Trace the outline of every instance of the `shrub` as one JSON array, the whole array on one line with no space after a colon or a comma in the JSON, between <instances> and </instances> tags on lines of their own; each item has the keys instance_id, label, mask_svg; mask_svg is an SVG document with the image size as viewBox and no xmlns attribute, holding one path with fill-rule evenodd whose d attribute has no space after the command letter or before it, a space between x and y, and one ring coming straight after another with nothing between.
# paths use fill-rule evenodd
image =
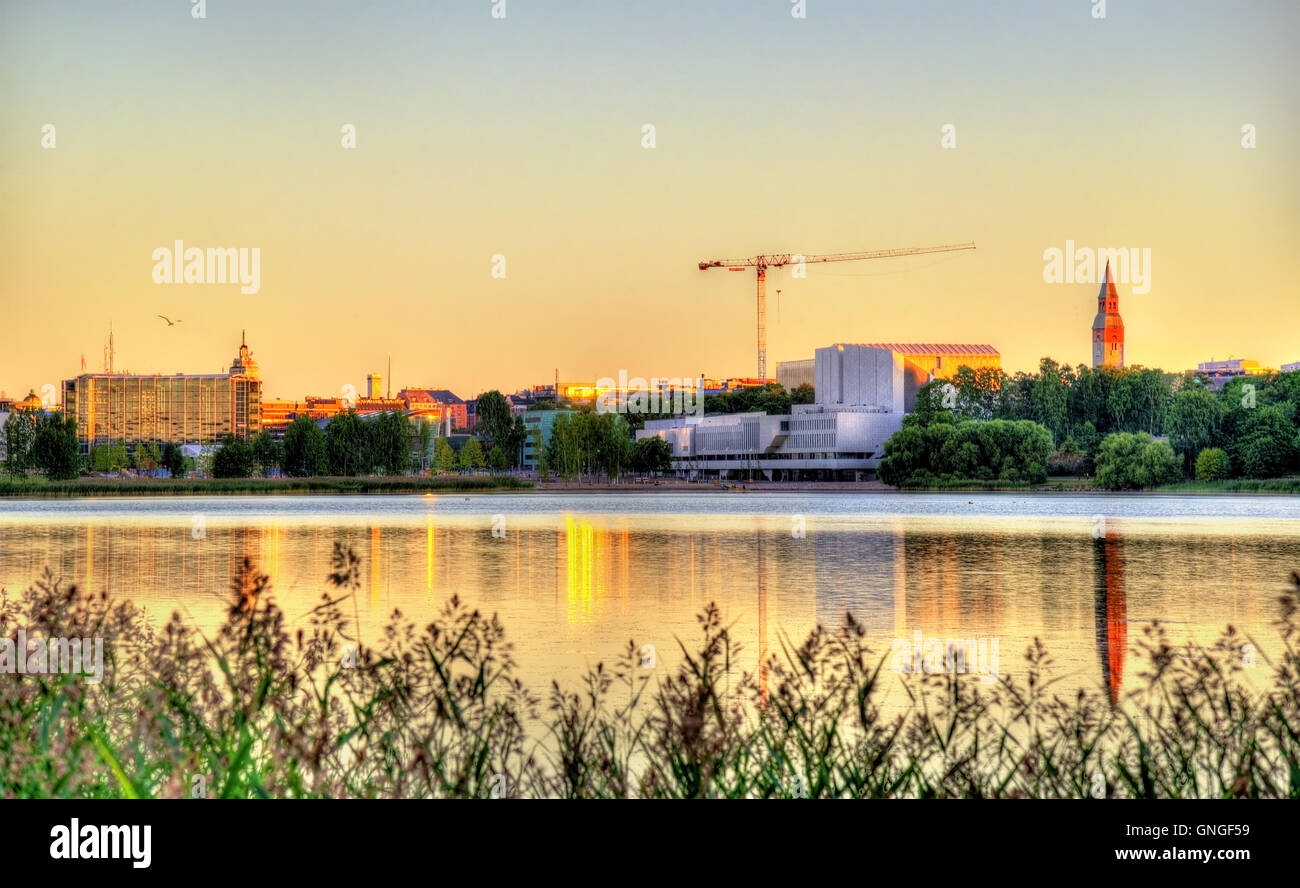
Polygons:
<instances>
[{"instance_id":1,"label":"shrub","mask_svg":"<svg viewBox=\"0 0 1300 888\"><path fill-rule=\"evenodd\" d=\"M1114 433L1103 439L1096 459L1097 481L1101 487L1114 490L1149 488L1178 481L1182 474L1180 461L1167 441L1158 441L1146 433Z\"/></svg>"},{"instance_id":2,"label":"shrub","mask_svg":"<svg viewBox=\"0 0 1300 888\"><path fill-rule=\"evenodd\" d=\"M1197 480L1211 482L1226 479L1231 474L1231 465L1228 455L1224 450L1217 448L1206 448L1200 451L1196 461L1195 472Z\"/></svg>"}]
</instances>

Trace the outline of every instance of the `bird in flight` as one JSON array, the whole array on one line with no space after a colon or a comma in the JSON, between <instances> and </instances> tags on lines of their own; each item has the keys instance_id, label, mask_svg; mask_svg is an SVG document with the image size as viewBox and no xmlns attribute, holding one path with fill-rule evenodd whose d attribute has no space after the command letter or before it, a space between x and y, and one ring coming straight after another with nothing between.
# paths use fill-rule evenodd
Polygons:
<instances>
[{"instance_id":1,"label":"bird in flight","mask_svg":"<svg viewBox=\"0 0 1300 888\"><path fill-rule=\"evenodd\" d=\"M182 322L180 318L174 321L163 315L159 314L158 317L166 321L169 327Z\"/></svg>"}]
</instances>

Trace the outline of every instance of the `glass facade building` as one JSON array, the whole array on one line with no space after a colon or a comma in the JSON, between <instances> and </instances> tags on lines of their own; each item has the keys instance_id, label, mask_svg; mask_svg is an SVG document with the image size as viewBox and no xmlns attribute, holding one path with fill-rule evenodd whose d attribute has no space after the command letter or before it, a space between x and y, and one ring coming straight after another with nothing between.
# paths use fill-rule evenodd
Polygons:
<instances>
[{"instance_id":1,"label":"glass facade building","mask_svg":"<svg viewBox=\"0 0 1300 888\"><path fill-rule=\"evenodd\" d=\"M78 439L84 456L92 447L122 443L130 447L142 442L211 443L229 434L251 438L261 430L261 380L245 342L227 374L142 375L122 373L89 373L64 381L63 397L65 414L76 418Z\"/></svg>"}]
</instances>

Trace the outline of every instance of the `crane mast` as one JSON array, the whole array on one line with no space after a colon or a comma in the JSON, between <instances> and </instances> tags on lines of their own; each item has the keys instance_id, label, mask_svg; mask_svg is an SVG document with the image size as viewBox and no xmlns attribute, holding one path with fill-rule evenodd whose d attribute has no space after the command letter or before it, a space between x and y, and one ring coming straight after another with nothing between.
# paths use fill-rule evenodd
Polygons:
<instances>
[{"instance_id":1,"label":"crane mast","mask_svg":"<svg viewBox=\"0 0 1300 888\"><path fill-rule=\"evenodd\" d=\"M697 264L700 270L721 267L725 267L732 271L740 271L747 267L755 267L757 275L757 370L759 379L766 379L766 269L802 263L807 264L841 261L855 261L975 249L974 242L958 244L899 248L870 251L822 254L801 254L793 253L763 254L742 259L701 261Z\"/></svg>"}]
</instances>

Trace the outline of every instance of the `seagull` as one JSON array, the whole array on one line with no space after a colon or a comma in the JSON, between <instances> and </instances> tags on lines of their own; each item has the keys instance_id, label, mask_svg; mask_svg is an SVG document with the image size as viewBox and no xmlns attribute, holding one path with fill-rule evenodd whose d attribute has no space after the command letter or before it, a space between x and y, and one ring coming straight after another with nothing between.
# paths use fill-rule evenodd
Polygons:
<instances>
[{"instance_id":1,"label":"seagull","mask_svg":"<svg viewBox=\"0 0 1300 888\"><path fill-rule=\"evenodd\" d=\"M159 314L158 317L166 321L169 327L182 322L180 318L174 321L163 315Z\"/></svg>"}]
</instances>

